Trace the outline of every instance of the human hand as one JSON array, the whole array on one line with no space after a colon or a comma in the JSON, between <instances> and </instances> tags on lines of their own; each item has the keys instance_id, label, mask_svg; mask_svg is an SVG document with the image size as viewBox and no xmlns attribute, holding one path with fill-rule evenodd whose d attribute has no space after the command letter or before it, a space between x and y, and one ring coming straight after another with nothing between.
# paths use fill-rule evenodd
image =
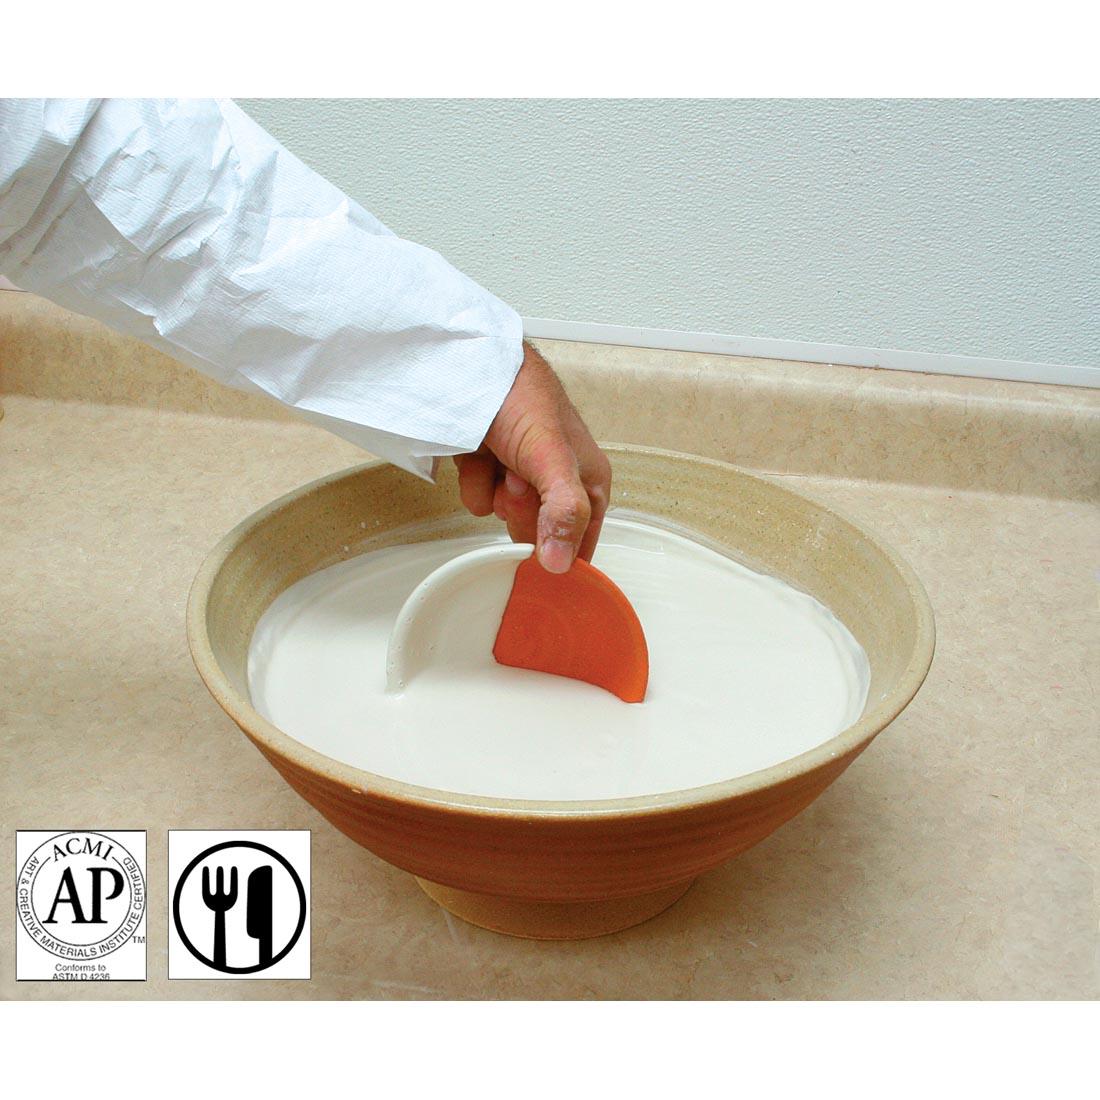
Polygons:
<instances>
[{"instance_id":1,"label":"human hand","mask_svg":"<svg viewBox=\"0 0 1100 1100\"><path fill-rule=\"evenodd\" d=\"M588 561L594 552L610 497L611 470L609 461L596 444L552 369L535 349L525 344L524 362L481 447L476 452L455 456L463 504L476 516L495 514L506 523L512 541L535 543L539 563L551 573L566 573L577 555Z\"/></svg>"}]
</instances>

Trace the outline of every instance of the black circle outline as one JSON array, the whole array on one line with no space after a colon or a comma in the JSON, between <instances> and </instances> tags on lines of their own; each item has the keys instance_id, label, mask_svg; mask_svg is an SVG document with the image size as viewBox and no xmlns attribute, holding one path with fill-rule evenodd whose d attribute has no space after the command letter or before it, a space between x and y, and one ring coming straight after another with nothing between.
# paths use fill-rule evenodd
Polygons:
<instances>
[{"instance_id":1,"label":"black circle outline","mask_svg":"<svg viewBox=\"0 0 1100 1100\"><path fill-rule=\"evenodd\" d=\"M55 834L36 847L24 862L19 872L20 877L27 864L41 848L62 837L82 835L94 835L100 837L123 850L136 867L142 886L143 899L140 916L134 932L112 949L99 953L96 958L105 958L130 942L146 915L148 904L148 891L144 874L135 856L115 837L96 830L65 830ZM52 932L47 933L53 938L69 947L84 949L95 948L106 942L122 928L126 918L116 928L98 941L84 944L64 940ZM43 861L35 871L32 877L28 893L30 909L37 927L46 932L44 923L38 914L34 904L33 893L37 877L46 865ZM134 910L133 898L134 893L131 881L127 874L127 886L130 898L127 908L128 913ZM35 943L44 950L60 958L69 957L51 950L36 939ZM25 922L21 919L24 929L29 933Z\"/></svg>"},{"instance_id":2,"label":"black circle outline","mask_svg":"<svg viewBox=\"0 0 1100 1100\"><path fill-rule=\"evenodd\" d=\"M183 944L193 956L211 969L222 973L239 974L255 973L273 967L285 957L295 946L304 928L307 909L304 887L296 870L282 854L257 842L245 840L221 842L199 853L186 867L177 881L172 906L173 923ZM289 873L298 891L300 910L298 923L286 946L266 964L257 964L249 967L218 966L197 950L184 931L180 914L180 902L183 885L192 871L208 856L229 848L251 848L265 853L275 858Z\"/></svg>"}]
</instances>

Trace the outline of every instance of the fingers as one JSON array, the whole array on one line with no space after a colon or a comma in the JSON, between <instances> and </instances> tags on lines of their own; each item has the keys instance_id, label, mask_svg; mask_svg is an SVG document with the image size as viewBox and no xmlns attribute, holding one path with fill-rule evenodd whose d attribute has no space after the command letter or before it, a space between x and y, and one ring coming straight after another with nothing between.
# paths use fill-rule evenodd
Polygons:
<instances>
[{"instance_id":1,"label":"fingers","mask_svg":"<svg viewBox=\"0 0 1100 1100\"><path fill-rule=\"evenodd\" d=\"M582 479L585 485L590 507L590 518L579 548L578 556L589 562L595 551L602 528L603 522L610 503L612 473L610 463L606 456L589 437L593 451L587 467L582 466Z\"/></svg>"},{"instance_id":2,"label":"fingers","mask_svg":"<svg viewBox=\"0 0 1100 1100\"><path fill-rule=\"evenodd\" d=\"M479 451L474 453L455 456L454 460L459 472L460 497L464 506L475 516L489 516L494 510L494 497L500 465L495 456L486 451Z\"/></svg>"},{"instance_id":3,"label":"fingers","mask_svg":"<svg viewBox=\"0 0 1100 1100\"><path fill-rule=\"evenodd\" d=\"M523 363L508 394L488 430L481 451L460 461L460 480L463 503L477 516L495 512L507 525L513 540L535 542L539 563L550 572L566 572L579 554L589 560L595 549L610 497L611 467L571 403L555 373L535 349L527 345ZM493 466L485 463L488 456L496 458Z\"/></svg>"},{"instance_id":4,"label":"fingers","mask_svg":"<svg viewBox=\"0 0 1100 1100\"><path fill-rule=\"evenodd\" d=\"M518 499L524 497L529 491L531 487L527 481L511 470L507 470L505 476L505 486L510 496Z\"/></svg>"},{"instance_id":5,"label":"fingers","mask_svg":"<svg viewBox=\"0 0 1100 1100\"><path fill-rule=\"evenodd\" d=\"M607 508L606 498L594 498L590 491L589 496L589 502L591 510L591 517L580 542L577 555L586 561L590 561L596 549L601 532Z\"/></svg>"},{"instance_id":6,"label":"fingers","mask_svg":"<svg viewBox=\"0 0 1100 1100\"><path fill-rule=\"evenodd\" d=\"M511 540L536 544L539 563L550 572L566 573L577 555L589 561L595 550L610 497L610 465L595 444L591 444L590 473L582 479L571 443L565 438L545 438L523 464L531 481L504 467L491 454L480 452L454 457L459 471L460 496L465 507L476 516L495 514L506 524Z\"/></svg>"},{"instance_id":7,"label":"fingers","mask_svg":"<svg viewBox=\"0 0 1100 1100\"><path fill-rule=\"evenodd\" d=\"M528 470L534 484L510 470L497 484L493 503L496 514L506 522L510 537L517 542L536 543L538 560L549 572L567 572L578 553L588 561L595 549L608 501L609 468L605 481L586 487L576 466L571 445L565 439L552 444L548 441L539 449Z\"/></svg>"},{"instance_id":8,"label":"fingers","mask_svg":"<svg viewBox=\"0 0 1100 1100\"><path fill-rule=\"evenodd\" d=\"M537 543L537 521L540 504L539 494L527 481L511 471L507 471L504 478L498 482L494 499L494 510L498 517L505 521L510 538L516 542Z\"/></svg>"}]
</instances>

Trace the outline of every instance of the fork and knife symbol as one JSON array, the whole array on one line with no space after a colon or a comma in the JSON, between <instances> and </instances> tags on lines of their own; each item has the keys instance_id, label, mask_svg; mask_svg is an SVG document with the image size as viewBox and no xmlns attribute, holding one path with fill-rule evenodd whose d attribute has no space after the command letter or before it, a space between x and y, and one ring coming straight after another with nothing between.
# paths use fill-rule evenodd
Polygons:
<instances>
[{"instance_id":1,"label":"fork and knife symbol","mask_svg":"<svg viewBox=\"0 0 1100 1100\"><path fill-rule=\"evenodd\" d=\"M273 872L271 866L261 866L249 873L246 883L246 899L245 926L247 935L258 942L259 963L262 967L272 962L272 890ZM226 967L226 939L225 914L235 906L238 899L238 870L236 866L230 866L228 888L226 888L224 868L218 865L214 878L214 888L211 889L210 867L204 866L202 870L201 888L203 903L215 916L213 960L215 967L222 968Z\"/></svg>"}]
</instances>

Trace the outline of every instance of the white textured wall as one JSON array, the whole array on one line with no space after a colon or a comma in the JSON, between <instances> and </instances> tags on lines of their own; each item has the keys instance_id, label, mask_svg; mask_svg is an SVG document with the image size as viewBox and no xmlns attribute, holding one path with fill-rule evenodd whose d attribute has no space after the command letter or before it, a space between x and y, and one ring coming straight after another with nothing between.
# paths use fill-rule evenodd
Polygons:
<instances>
[{"instance_id":1,"label":"white textured wall","mask_svg":"<svg viewBox=\"0 0 1100 1100\"><path fill-rule=\"evenodd\" d=\"M1100 105L1095 101L620 101L240 100L241 104L298 155L353 195L397 232L431 246L529 316L1083 365L1100 365Z\"/></svg>"}]
</instances>

